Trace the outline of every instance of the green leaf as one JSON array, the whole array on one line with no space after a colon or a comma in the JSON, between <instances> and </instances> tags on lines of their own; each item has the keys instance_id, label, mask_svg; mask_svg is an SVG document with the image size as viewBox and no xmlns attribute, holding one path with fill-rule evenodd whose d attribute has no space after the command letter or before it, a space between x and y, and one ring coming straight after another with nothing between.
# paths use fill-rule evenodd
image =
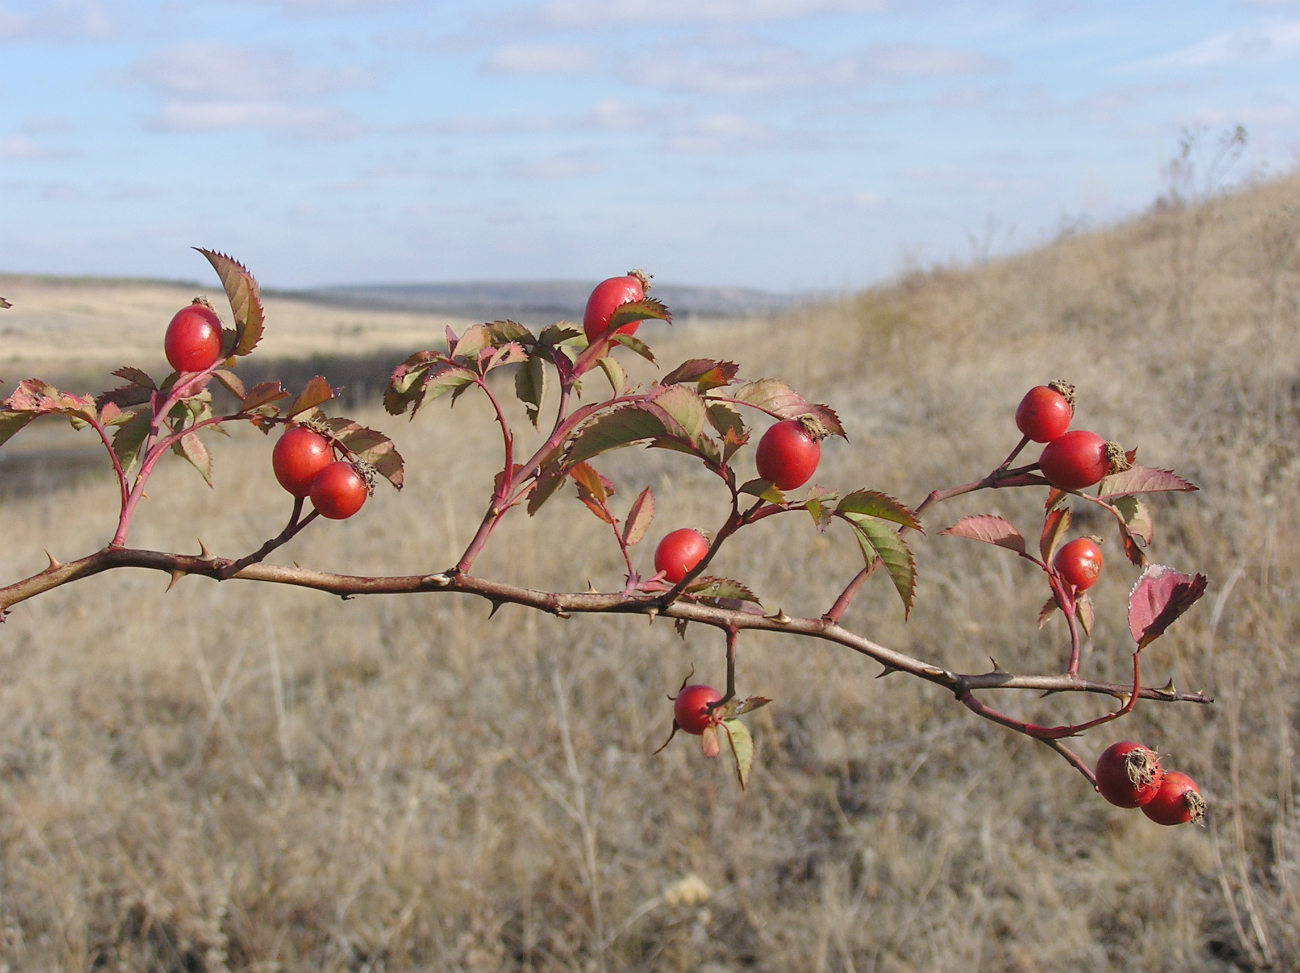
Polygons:
<instances>
[{"instance_id":1,"label":"green leaf","mask_svg":"<svg viewBox=\"0 0 1300 973\"><path fill-rule=\"evenodd\" d=\"M16 411L8 409L0 409L0 445L6 442L37 417L37 413L28 411Z\"/></svg>"},{"instance_id":2,"label":"green leaf","mask_svg":"<svg viewBox=\"0 0 1300 973\"><path fill-rule=\"evenodd\" d=\"M654 364L656 360L650 347L639 339L631 335L615 333L612 337L613 342L627 347L644 359Z\"/></svg>"},{"instance_id":3,"label":"green leaf","mask_svg":"<svg viewBox=\"0 0 1300 973\"><path fill-rule=\"evenodd\" d=\"M669 429L665 421L666 415L660 410L640 404L626 406L601 415L582 426L570 447L568 457L569 463L577 463L594 457L604 452L630 445L636 442L680 431Z\"/></svg>"},{"instance_id":4,"label":"green leaf","mask_svg":"<svg viewBox=\"0 0 1300 973\"><path fill-rule=\"evenodd\" d=\"M725 463L749 440L749 434L739 410L729 403L707 401L706 412L709 422L721 438L721 460Z\"/></svg>"},{"instance_id":5,"label":"green leaf","mask_svg":"<svg viewBox=\"0 0 1300 973\"><path fill-rule=\"evenodd\" d=\"M727 719L720 724L726 732L738 779L743 791L746 787L752 768L754 756L754 746L751 734L742 722L736 719Z\"/></svg>"},{"instance_id":6,"label":"green leaf","mask_svg":"<svg viewBox=\"0 0 1300 973\"><path fill-rule=\"evenodd\" d=\"M735 607L731 603L742 603L761 604L760 600L749 587L733 579L703 575L695 580L683 591L702 603L725 607Z\"/></svg>"},{"instance_id":7,"label":"green leaf","mask_svg":"<svg viewBox=\"0 0 1300 973\"><path fill-rule=\"evenodd\" d=\"M499 347L518 342L530 343L535 340L530 330L525 326L512 320L499 320L484 324L492 344Z\"/></svg>"},{"instance_id":8,"label":"green leaf","mask_svg":"<svg viewBox=\"0 0 1300 973\"><path fill-rule=\"evenodd\" d=\"M653 319L671 322L671 313L663 303L656 298L648 297L639 301L629 302L620 305L611 313L607 330L615 331L615 340L629 336L617 335L617 329L634 322Z\"/></svg>"},{"instance_id":9,"label":"green leaf","mask_svg":"<svg viewBox=\"0 0 1300 973\"><path fill-rule=\"evenodd\" d=\"M624 394L628 384L625 370L619 362L611 356L605 356L598 359L597 363L609 382L614 396L620 396Z\"/></svg>"},{"instance_id":10,"label":"green leaf","mask_svg":"<svg viewBox=\"0 0 1300 973\"><path fill-rule=\"evenodd\" d=\"M264 312L260 299L259 287L250 273L242 264L225 254L201 248L194 248L210 262L221 281L230 304L236 325L237 340L232 353L237 356L248 355L256 346L262 337L264 326Z\"/></svg>"},{"instance_id":11,"label":"green leaf","mask_svg":"<svg viewBox=\"0 0 1300 973\"><path fill-rule=\"evenodd\" d=\"M537 428L539 422L541 406L544 399L547 375L545 364L541 357L531 356L524 362L522 367L515 372L515 390L517 398L523 403L530 422Z\"/></svg>"},{"instance_id":12,"label":"green leaf","mask_svg":"<svg viewBox=\"0 0 1300 973\"><path fill-rule=\"evenodd\" d=\"M906 617L914 603L916 583L915 559L910 549L896 530L873 518L850 513L844 515L852 525L868 566L876 556L883 562L898 593L903 601Z\"/></svg>"},{"instance_id":13,"label":"green leaf","mask_svg":"<svg viewBox=\"0 0 1300 973\"><path fill-rule=\"evenodd\" d=\"M679 426L684 439L695 445L702 436L707 420L707 416L703 400L694 390L684 385L659 386L648 399L665 412Z\"/></svg>"},{"instance_id":14,"label":"green leaf","mask_svg":"<svg viewBox=\"0 0 1300 973\"><path fill-rule=\"evenodd\" d=\"M851 514L871 517L889 521L920 532L925 532L914 512L899 501L881 492L868 490L859 490L846 495L836 506L837 512L847 515Z\"/></svg>"},{"instance_id":15,"label":"green leaf","mask_svg":"<svg viewBox=\"0 0 1300 973\"><path fill-rule=\"evenodd\" d=\"M129 470L134 465L140 449L150 430L152 417L146 409L133 414L128 421L118 426L113 436L111 444L114 453L123 470Z\"/></svg>"}]
</instances>

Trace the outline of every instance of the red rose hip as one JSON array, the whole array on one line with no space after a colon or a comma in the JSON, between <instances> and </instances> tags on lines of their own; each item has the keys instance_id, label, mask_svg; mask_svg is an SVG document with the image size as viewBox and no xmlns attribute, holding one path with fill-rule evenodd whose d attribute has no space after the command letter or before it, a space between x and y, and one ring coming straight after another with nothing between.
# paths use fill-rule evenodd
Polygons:
<instances>
[{"instance_id":1,"label":"red rose hip","mask_svg":"<svg viewBox=\"0 0 1300 973\"><path fill-rule=\"evenodd\" d=\"M688 528L682 528L673 531L663 537L655 551L654 564L656 571L662 572L667 581L672 584L679 582L702 560L709 550L709 544L706 538L698 531Z\"/></svg>"},{"instance_id":2,"label":"red rose hip","mask_svg":"<svg viewBox=\"0 0 1300 973\"><path fill-rule=\"evenodd\" d=\"M177 312L170 321L164 337L164 352L169 363L176 372L194 372L206 370L217 361L221 354L222 334L220 322L214 311L204 303L196 301Z\"/></svg>"},{"instance_id":3,"label":"red rose hip","mask_svg":"<svg viewBox=\"0 0 1300 973\"><path fill-rule=\"evenodd\" d=\"M1063 490L1080 490L1096 484L1111 471L1107 442L1096 433L1085 430L1070 430L1044 446L1039 461L1040 470L1051 485Z\"/></svg>"},{"instance_id":4,"label":"red rose hip","mask_svg":"<svg viewBox=\"0 0 1300 973\"><path fill-rule=\"evenodd\" d=\"M1041 385L1030 389L1022 399L1015 413L1015 422L1020 431L1034 442L1048 443L1066 433L1073 415L1073 387L1064 383L1055 382L1050 385Z\"/></svg>"}]
</instances>

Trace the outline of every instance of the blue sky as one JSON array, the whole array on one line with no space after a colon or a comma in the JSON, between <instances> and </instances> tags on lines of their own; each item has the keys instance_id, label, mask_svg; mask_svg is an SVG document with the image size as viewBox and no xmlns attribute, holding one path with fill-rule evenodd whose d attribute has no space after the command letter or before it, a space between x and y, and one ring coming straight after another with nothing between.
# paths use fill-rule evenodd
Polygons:
<instances>
[{"instance_id":1,"label":"blue sky","mask_svg":"<svg viewBox=\"0 0 1300 973\"><path fill-rule=\"evenodd\" d=\"M1140 211L1169 185L1165 171L1183 129L1204 129L1203 145L1238 123L1248 129L1249 146L1232 175L1291 171L1300 161L1300 4L1289 2L1102 2L1078 0L972 3L887 0L564 0L441 2L402 0L57 0L37 3L0 0L0 271L205 278L206 264L189 246L223 249L246 263L266 288L354 282L602 278L637 266L673 283L753 286L771 290L858 289L907 269L1037 244L1067 225L1106 223Z\"/></svg>"}]
</instances>

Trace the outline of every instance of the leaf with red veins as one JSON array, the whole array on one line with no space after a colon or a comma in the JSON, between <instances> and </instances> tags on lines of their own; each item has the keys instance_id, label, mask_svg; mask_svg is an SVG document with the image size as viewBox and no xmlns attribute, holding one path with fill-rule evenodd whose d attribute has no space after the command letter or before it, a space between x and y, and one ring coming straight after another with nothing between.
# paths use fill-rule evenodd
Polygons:
<instances>
[{"instance_id":1,"label":"leaf with red veins","mask_svg":"<svg viewBox=\"0 0 1300 973\"><path fill-rule=\"evenodd\" d=\"M225 254L201 248L194 248L210 262L222 283L234 317L238 338L232 353L237 356L248 355L261 340L264 328L264 311L261 303L259 287L251 274L242 264Z\"/></svg>"},{"instance_id":2,"label":"leaf with red veins","mask_svg":"<svg viewBox=\"0 0 1300 973\"><path fill-rule=\"evenodd\" d=\"M655 512L655 501L651 490L647 486L635 499L627 515L623 531L623 542L628 546L634 545L644 538L653 520Z\"/></svg>"},{"instance_id":3,"label":"leaf with red veins","mask_svg":"<svg viewBox=\"0 0 1300 973\"><path fill-rule=\"evenodd\" d=\"M971 515L960 520L940 533L974 540L995 545L1022 554L1027 550L1024 538L1012 524L1004 518L996 515Z\"/></svg>"},{"instance_id":4,"label":"leaf with red veins","mask_svg":"<svg viewBox=\"0 0 1300 973\"><path fill-rule=\"evenodd\" d=\"M1184 613L1203 595L1208 582L1203 574L1191 575L1180 573L1168 566L1152 564L1144 571L1130 593L1128 617L1130 632L1140 649L1154 641L1179 617Z\"/></svg>"},{"instance_id":5,"label":"leaf with red veins","mask_svg":"<svg viewBox=\"0 0 1300 973\"><path fill-rule=\"evenodd\" d=\"M1187 492L1198 491L1198 487L1174 472L1157 468L1135 465L1126 470L1109 475L1101 481L1098 490L1099 498L1108 500L1112 498L1143 493L1174 492Z\"/></svg>"}]
</instances>

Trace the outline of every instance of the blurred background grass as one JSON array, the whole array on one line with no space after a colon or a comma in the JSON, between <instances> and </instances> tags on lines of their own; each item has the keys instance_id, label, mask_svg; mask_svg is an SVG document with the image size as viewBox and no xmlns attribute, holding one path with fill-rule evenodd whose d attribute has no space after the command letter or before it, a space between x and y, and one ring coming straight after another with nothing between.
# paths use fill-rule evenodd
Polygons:
<instances>
[{"instance_id":1,"label":"blurred background grass","mask_svg":"<svg viewBox=\"0 0 1300 973\"><path fill-rule=\"evenodd\" d=\"M1300 410L1300 178L1294 176L1188 205L1169 203L1117 228L1068 234L1034 252L973 267L920 270L886 287L777 318L645 330L664 368L695 355L739 360L747 377L778 376L840 412L850 441L828 443L817 482L838 490L869 486L918 504L929 490L981 476L1017 439L1010 415L1025 388L1056 377L1074 382L1081 397L1076 420L1195 480L1203 491L1158 502L1153 560L1211 577L1204 601L1144 653L1147 679L1214 693L1214 706L1142 704L1129 719L1076 741L1089 760L1115 738L1141 738L1199 780L1211 806L1208 827L1167 829L1107 805L1049 750L974 718L946 696L823 643L755 634L740 644L739 690L776 699L750 719L759 750L749 792L684 738L654 756L672 720L667 699L693 664L701 679L722 680L723 647L718 634L625 618L554 618L447 596L339 600L308 592L184 578L168 593L161 575L119 570L18 605L0 630L0 962L4 969L556 969L1293 970L1300 966L1300 821L1296 812L1300 693L1297 544ZM1063 627L1034 625L1046 591L1030 567L995 549L936 535L965 512L998 512L1032 532L1042 498L1008 491L939 507L916 544L922 579L909 622L883 578L865 590L846 621L864 635L954 668L1053 671L1062 664ZM363 402L350 412L391 434L408 460L408 487L399 495L383 486L358 518L310 530L271 558L360 574L432 571L452 563L475 529L500 451L484 408L467 397L450 410L438 402L408 425ZM288 506L270 474L268 440L244 429L215 443L215 490L178 462L161 469L130 537L135 546L241 554L281 527ZM805 518L776 518L738 536L715 565L792 614L818 614L861 561L847 535L816 535ZM485 576L568 591L620 585L620 558L601 526L565 492L539 519L513 518L477 567ZM0 552L6 582L101 546L116 521L111 481L95 475L6 494ZM631 449L600 463L627 502L649 484L659 514L640 559L671 526L720 523L726 496L683 456ZM1114 550L1096 593L1099 621L1086 672L1123 680L1129 661L1123 606L1135 573ZM998 699L1023 716L1057 720L1095 715L1097 699Z\"/></svg>"}]
</instances>

